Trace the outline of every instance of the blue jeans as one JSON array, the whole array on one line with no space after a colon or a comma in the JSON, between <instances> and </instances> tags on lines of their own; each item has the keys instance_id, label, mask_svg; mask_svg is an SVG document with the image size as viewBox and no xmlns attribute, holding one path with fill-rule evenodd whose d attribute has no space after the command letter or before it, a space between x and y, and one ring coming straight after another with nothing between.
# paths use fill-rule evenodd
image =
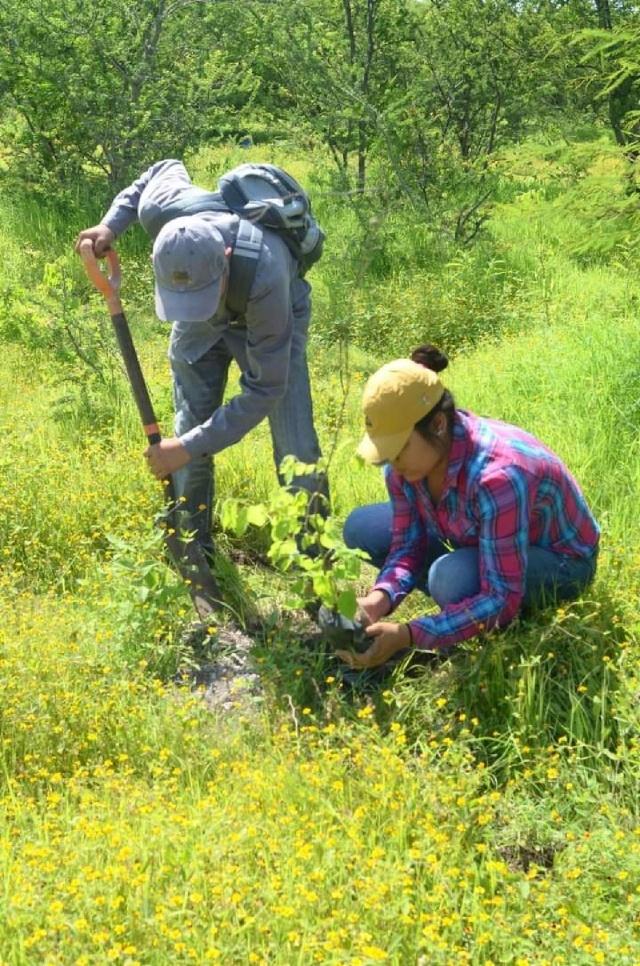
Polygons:
<instances>
[{"instance_id":1,"label":"blue jeans","mask_svg":"<svg viewBox=\"0 0 640 966\"><path fill-rule=\"evenodd\" d=\"M305 463L315 463L322 457L314 423L306 350L310 308L307 283L298 279L299 300L293 302L294 322L287 388L285 394L269 415L274 461L277 469L285 456L290 455ZM230 364L234 357L242 371L247 365L244 349L245 336L241 327L234 327L225 342L222 338L193 364L171 357L175 414L175 432L177 437L205 422L222 403ZM186 498L182 506L190 515L190 526L205 549L212 551L211 521L215 478L212 457L194 458L173 476L177 496ZM292 489L304 489L317 496L309 505L309 512L324 512L329 495L326 474L311 474L293 479Z\"/></svg>"},{"instance_id":2,"label":"blue jeans","mask_svg":"<svg viewBox=\"0 0 640 966\"><path fill-rule=\"evenodd\" d=\"M574 558L533 545L529 547L524 597L522 607L528 609L551 601L558 602L575 598L589 585L595 574L597 555L591 558ZM418 583L441 608L478 594L480 590L479 565L479 552L477 548L469 547L449 549L434 535L428 542L428 551ZM350 547L364 550L374 566L381 569L390 549L392 512L391 503L380 503L357 508L349 515L344 528L345 543Z\"/></svg>"}]
</instances>

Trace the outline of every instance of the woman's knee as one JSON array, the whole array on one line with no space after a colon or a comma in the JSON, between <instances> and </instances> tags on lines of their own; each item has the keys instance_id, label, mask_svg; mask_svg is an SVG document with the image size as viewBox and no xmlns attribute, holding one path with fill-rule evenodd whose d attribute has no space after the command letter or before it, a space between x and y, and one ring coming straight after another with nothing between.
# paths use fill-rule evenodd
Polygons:
<instances>
[{"instance_id":1,"label":"woman's knee","mask_svg":"<svg viewBox=\"0 0 640 966\"><path fill-rule=\"evenodd\" d=\"M429 569L427 585L428 593L440 607L456 603L475 595L480 591L478 551L470 547L446 553L435 560Z\"/></svg>"},{"instance_id":2,"label":"woman's knee","mask_svg":"<svg viewBox=\"0 0 640 966\"><path fill-rule=\"evenodd\" d=\"M363 550L368 556L371 563L377 567L382 567L390 549L391 537L391 524L392 512L389 504L373 504L354 509L349 515L343 527L343 539L348 547Z\"/></svg>"},{"instance_id":3,"label":"woman's knee","mask_svg":"<svg viewBox=\"0 0 640 966\"><path fill-rule=\"evenodd\" d=\"M363 544L366 543L365 536L367 532L367 507L358 507L351 511L345 522L343 529L343 538L347 547L354 549L363 549Z\"/></svg>"},{"instance_id":4,"label":"woman's knee","mask_svg":"<svg viewBox=\"0 0 640 966\"><path fill-rule=\"evenodd\" d=\"M450 603L449 596L451 590L451 586L447 574L448 569L447 564L449 554L445 554L434 561L429 569L428 575L427 586L428 593L439 606L443 607L446 603Z\"/></svg>"}]
</instances>

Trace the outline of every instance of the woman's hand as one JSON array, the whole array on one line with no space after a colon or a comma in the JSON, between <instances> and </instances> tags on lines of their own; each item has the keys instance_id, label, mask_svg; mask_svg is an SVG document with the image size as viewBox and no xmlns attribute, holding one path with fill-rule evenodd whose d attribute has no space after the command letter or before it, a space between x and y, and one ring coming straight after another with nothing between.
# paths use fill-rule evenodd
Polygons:
<instances>
[{"instance_id":1,"label":"woman's hand","mask_svg":"<svg viewBox=\"0 0 640 966\"><path fill-rule=\"evenodd\" d=\"M391 602L389 597L385 591L374 589L365 596L357 600L359 611L356 618L366 627L379 621L381 617L385 616L391 611Z\"/></svg>"},{"instance_id":2,"label":"woman's hand","mask_svg":"<svg viewBox=\"0 0 640 966\"><path fill-rule=\"evenodd\" d=\"M191 459L190 454L177 437L163 439L159 442L148 447L144 453L151 473L158 479L162 480L187 464Z\"/></svg>"},{"instance_id":3,"label":"woman's hand","mask_svg":"<svg viewBox=\"0 0 640 966\"><path fill-rule=\"evenodd\" d=\"M389 622L375 622L366 627L366 634L375 639L366 652L361 654L344 650L336 650L336 655L353 669L375 668L383 664L399 651L411 646L412 642L408 625Z\"/></svg>"}]
</instances>

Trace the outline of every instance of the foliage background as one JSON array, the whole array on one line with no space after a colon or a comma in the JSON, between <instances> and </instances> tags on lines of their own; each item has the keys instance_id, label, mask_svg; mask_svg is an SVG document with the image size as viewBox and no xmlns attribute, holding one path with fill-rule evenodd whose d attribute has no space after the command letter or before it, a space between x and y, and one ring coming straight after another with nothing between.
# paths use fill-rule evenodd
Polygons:
<instances>
[{"instance_id":1,"label":"foliage background","mask_svg":"<svg viewBox=\"0 0 640 966\"><path fill-rule=\"evenodd\" d=\"M636 156L637 12L629 5L326 0L233 4L135 1L97 10L66 0L47 5L0 2L1 183L0 368L0 882L0 962L10 964L189 963L634 964L640 962L639 701L638 411L640 407ZM209 186L230 165L253 158L281 163L308 186L330 244L314 275L314 323L310 346L317 424L329 465L336 520L360 503L385 498L380 475L354 461L362 382L381 362L429 338L452 353L448 379L460 405L523 425L557 450L579 479L604 530L597 580L584 599L470 643L438 665L400 669L376 690L345 689L330 647L308 641L302 612L285 613L290 580L260 566L265 534L217 535L227 599L238 617L261 616L253 654L265 688L262 699L245 698L236 713L220 717L180 680L196 657L183 643L191 617L188 595L163 561L152 521L160 497L142 465L139 427L101 302L91 291L71 250L76 231L97 220L115 190L159 155L184 155L197 182ZM170 427L171 407L165 328L152 317L148 243L135 228L119 243L124 269L124 301L163 426ZM263 426L217 460L219 494L249 503L268 502L275 488L267 428ZM415 594L402 614L419 613L429 603ZM210 627L206 645L214 654L221 628Z\"/></svg>"}]
</instances>

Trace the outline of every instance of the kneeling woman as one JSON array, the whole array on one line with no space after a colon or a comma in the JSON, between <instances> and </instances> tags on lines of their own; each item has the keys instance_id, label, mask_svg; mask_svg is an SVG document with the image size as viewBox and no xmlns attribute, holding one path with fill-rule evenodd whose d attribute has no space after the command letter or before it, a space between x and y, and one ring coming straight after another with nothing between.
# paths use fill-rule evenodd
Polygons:
<instances>
[{"instance_id":1,"label":"kneeling woman","mask_svg":"<svg viewBox=\"0 0 640 966\"><path fill-rule=\"evenodd\" d=\"M385 465L390 502L354 509L344 526L346 544L363 549L380 572L374 587L359 603L373 645L362 655L338 652L352 667L376 667L402 649L445 650L481 631L508 624L523 606L575 598L593 580L600 532L576 481L561 460L537 439L519 428L458 409L437 374L447 366L447 357L431 346L422 346L408 359L397 360L382 367L368 380L363 399L366 433L357 451L367 462ZM383 621L416 586L428 592L441 610L403 624Z\"/></svg>"}]
</instances>

